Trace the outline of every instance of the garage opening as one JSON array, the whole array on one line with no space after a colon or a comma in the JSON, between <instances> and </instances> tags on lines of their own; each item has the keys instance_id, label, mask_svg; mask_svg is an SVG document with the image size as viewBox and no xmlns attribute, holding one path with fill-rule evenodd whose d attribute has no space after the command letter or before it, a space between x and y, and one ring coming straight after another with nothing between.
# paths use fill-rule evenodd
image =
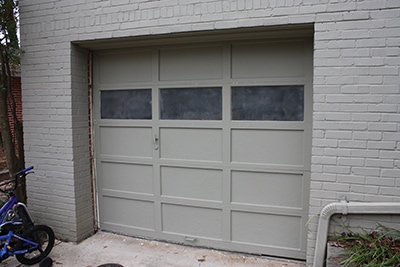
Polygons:
<instances>
[{"instance_id":1,"label":"garage opening","mask_svg":"<svg viewBox=\"0 0 400 267\"><path fill-rule=\"evenodd\" d=\"M251 38L224 38L220 40L199 41L197 37L189 43L171 41L131 47L126 43L124 48L95 50L93 56L93 106L99 223L101 229L130 235L236 251L305 259L306 249L310 174L312 109L312 38L301 36L286 38L265 38L258 33Z\"/></svg>"}]
</instances>

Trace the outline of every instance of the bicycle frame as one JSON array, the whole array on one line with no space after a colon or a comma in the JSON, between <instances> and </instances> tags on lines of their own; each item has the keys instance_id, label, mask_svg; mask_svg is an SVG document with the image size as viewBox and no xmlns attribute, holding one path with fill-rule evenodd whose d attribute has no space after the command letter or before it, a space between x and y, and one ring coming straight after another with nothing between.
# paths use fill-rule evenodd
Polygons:
<instances>
[{"instance_id":1,"label":"bicycle frame","mask_svg":"<svg viewBox=\"0 0 400 267\"><path fill-rule=\"evenodd\" d=\"M18 203L18 200L16 196L14 195L12 195L3 205L0 209L0 223L4 223L6 221L12 220L12 218L8 218L6 217L10 215L9 213L10 209L12 212L13 210L14 205Z\"/></svg>"},{"instance_id":2,"label":"bicycle frame","mask_svg":"<svg viewBox=\"0 0 400 267\"><path fill-rule=\"evenodd\" d=\"M0 207L0 262L9 257L10 256L15 256L18 261L23 264L30 265L37 264L47 257L54 245L55 236L53 230L49 227L45 225L34 225L34 222L25 204L18 201L18 199L14 192L18 185L18 179L24 179L31 170L33 170L33 165L15 174L15 178L1 182L0 183L0 192L7 194L9 197L7 201ZM46 235L48 239L47 242L42 243L42 240L37 242L28 239L32 239L37 240L42 234ZM6 185L13 183L13 185L9 186ZM42 245L46 246L43 250ZM4 190L3 186L7 187ZM30 254L35 251L35 254Z\"/></svg>"},{"instance_id":3,"label":"bicycle frame","mask_svg":"<svg viewBox=\"0 0 400 267\"><path fill-rule=\"evenodd\" d=\"M30 240L24 238L16 234L11 230L5 235L0 236L0 242L5 241L0 251L0 259L3 259L14 255L23 254L28 252L33 248L27 249L15 250L15 251L11 249L10 244L10 242L12 238L16 238L23 241L24 242L34 246L34 250L35 249L40 246L39 245L39 244Z\"/></svg>"},{"instance_id":4,"label":"bicycle frame","mask_svg":"<svg viewBox=\"0 0 400 267\"><path fill-rule=\"evenodd\" d=\"M15 179L4 182L0 184L3 185L14 181L15 183L13 190L0 190L0 191L9 195L8 199L3 205L0 209L0 224L5 222L14 220L17 216L21 216L25 226L33 225L34 222L25 204L19 201L15 194L13 192L17 185L19 177L25 177L28 173L28 172L34 168L31 166L23 170L16 174Z\"/></svg>"}]
</instances>

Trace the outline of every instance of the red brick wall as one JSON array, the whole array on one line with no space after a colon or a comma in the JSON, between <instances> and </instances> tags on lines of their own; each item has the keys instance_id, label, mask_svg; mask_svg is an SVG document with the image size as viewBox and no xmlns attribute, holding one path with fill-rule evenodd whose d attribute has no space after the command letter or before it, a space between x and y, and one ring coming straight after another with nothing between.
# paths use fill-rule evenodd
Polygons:
<instances>
[{"instance_id":1,"label":"red brick wall","mask_svg":"<svg viewBox=\"0 0 400 267\"><path fill-rule=\"evenodd\" d=\"M17 117L21 122L22 120L22 103L21 84L21 78L19 77L13 77L12 80L12 90L16 104L16 111ZM14 125L12 116L11 112L9 114L9 120L11 129L13 130ZM8 98L9 110L10 111L11 111L11 100L9 99Z\"/></svg>"},{"instance_id":2,"label":"red brick wall","mask_svg":"<svg viewBox=\"0 0 400 267\"><path fill-rule=\"evenodd\" d=\"M13 77L12 80L12 90L15 100L16 104L16 108L17 118L22 121L22 103L21 82L21 78L19 77ZM7 169L7 167L5 161L5 157L3 152L1 148L0 151L0 172L1 172ZM11 130L13 131L14 125L12 116L11 112L9 112L9 118ZM8 99L9 109L9 111L11 111L11 101L12 100ZM4 177L0 177L0 180L4 179ZM8 174L6 174L7 179L8 178Z\"/></svg>"}]
</instances>

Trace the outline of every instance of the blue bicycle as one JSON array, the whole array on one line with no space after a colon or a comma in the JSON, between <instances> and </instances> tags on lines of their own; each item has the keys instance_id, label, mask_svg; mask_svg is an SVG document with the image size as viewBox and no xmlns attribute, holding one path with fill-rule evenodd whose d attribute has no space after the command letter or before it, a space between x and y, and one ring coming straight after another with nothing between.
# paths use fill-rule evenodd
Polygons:
<instances>
[{"instance_id":1,"label":"blue bicycle","mask_svg":"<svg viewBox=\"0 0 400 267\"><path fill-rule=\"evenodd\" d=\"M15 190L18 185L18 181L24 179L28 174L32 172L33 166L27 168L22 170L16 174L14 179L4 181L0 183L0 191L4 194L8 195L8 199L3 205L0 209L0 224L4 223L8 221L20 220L24 223L24 227L28 228L34 225L33 220L25 204L19 201L14 193Z\"/></svg>"},{"instance_id":2,"label":"blue bicycle","mask_svg":"<svg viewBox=\"0 0 400 267\"><path fill-rule=\"evenodd\" d=\"M47 257L54 245L55 237L53 230L49 226L43 225L34 225L34 222L25 204L18 201L18 200L14 193L15 189L18 184L18 180L23 179L33 170L32 166L17 173L14 179L8 180L0 183L0 192L7 194L9 198L0 209L0 262L11 256L15 256L20 263L27 265L37 264Z\"/></svg>"}]
</instances>

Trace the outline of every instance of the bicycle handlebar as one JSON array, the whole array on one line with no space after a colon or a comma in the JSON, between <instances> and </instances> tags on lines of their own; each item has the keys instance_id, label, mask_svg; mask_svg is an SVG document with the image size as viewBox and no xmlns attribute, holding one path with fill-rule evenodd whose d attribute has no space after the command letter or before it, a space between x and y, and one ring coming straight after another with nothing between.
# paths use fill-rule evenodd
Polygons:
<instances>
[{"instance_id":1,"label":"bicycle handlebar","mask_svg":"<svg viewBox=\"0 0 400 267\"><path fill-rule=\"evenodd\" d=\"M32 166L30 166L22 170L15 174L15 178L1 182L0 185L0 187L8 184L14 182L16 183L14 185L12 191L14 191L17 186L17 178L23 177L27 175L29 171L33 170L35 168ZM7 193L8 189L7 190L3 190L0 188L0 192Z\"/></svg>"},{"instance_id":2,"label":"bicycle handlebar","mask_svg":"<svg viewBox=\"0 0 400 267\"><path fill-rule=\"evenodd\" d=\"M16 176L27 173L29 171L35 168L32 166L30 166L20 171L16 174Z\"/></svg>"}]
</instances>

